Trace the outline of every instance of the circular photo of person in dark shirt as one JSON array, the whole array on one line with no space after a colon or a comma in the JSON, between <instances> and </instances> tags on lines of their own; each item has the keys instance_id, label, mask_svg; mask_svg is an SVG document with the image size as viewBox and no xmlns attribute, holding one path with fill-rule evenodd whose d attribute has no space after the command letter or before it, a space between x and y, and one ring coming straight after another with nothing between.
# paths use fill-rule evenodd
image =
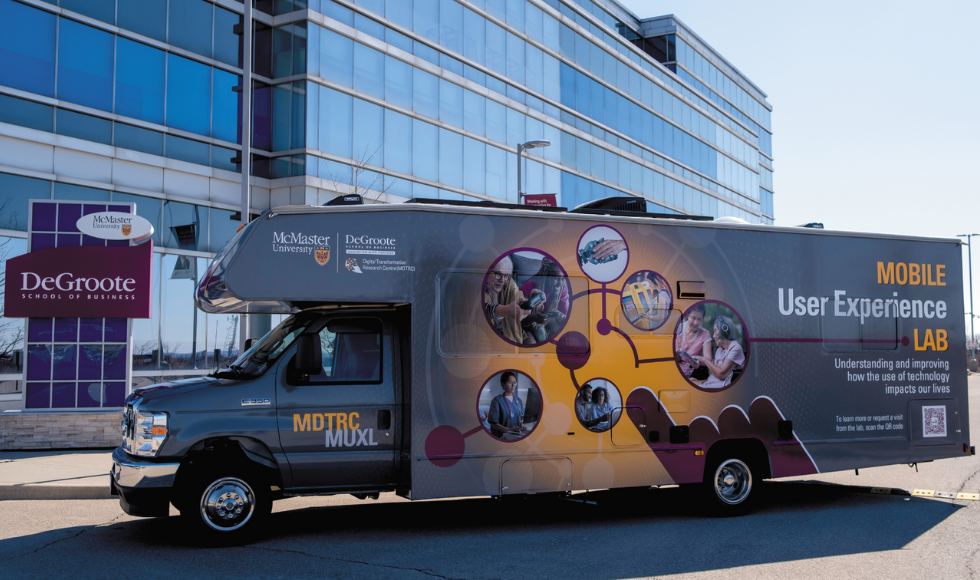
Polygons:
<instances>
[{"instance_id":1,"label":"circular photo of person in dark shirt","mask_svg":"<svg viewBox=\"0 0 980 580\"><path fill-rule=\"evenodd\" d=\"M571 312L571 287L565 271L553 257L534 249L520 248L503 254L491 266L484 279L483 292L483 301L486 318L498 335L509 343L524 347L534 347L548 342L558 335L565 326Z\"/></svg>"},{"instance_id":2,"label":"circular photo of person in dark shirt","mask_svg":"<svg viewBox=\"0 0 980 580\"><path fill-rule=\"evenodd\" d=\"M518 441L528 436L540 423L543 407L543 401L540 390L534 381L524 373L512 370L505 370L494 374L482 386L477 403L477 413L483 427L493 438L506 442Z\"/></svg>"}]
</instances>

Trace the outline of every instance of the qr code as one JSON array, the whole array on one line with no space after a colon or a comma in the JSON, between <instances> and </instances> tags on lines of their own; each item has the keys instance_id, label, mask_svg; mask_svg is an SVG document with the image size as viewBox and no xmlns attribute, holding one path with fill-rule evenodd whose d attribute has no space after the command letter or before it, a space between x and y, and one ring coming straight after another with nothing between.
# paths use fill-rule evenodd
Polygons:
<instances>
[{"instance_id":1,"label":"qr code","mask_svg":"<svg viewBox=\"0 0 980 580\"><path fill-rule=\"evenodd\" d=\"M923 428L923 437L947 437L946 416L946 406L922 406Z\"/></svg>"}]
</instances>

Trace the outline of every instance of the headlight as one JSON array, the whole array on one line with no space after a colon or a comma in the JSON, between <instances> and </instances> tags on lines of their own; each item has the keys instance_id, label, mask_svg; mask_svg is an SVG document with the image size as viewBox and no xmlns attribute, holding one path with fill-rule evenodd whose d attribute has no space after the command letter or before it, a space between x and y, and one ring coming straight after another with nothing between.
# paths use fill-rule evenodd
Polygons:
<instances>
[{"instance_id":1,"label":"headlight","mask_svg":"<svg viewBox=\"0 0 980 580\"><path fill-rule=\"evenodd\" d=\"M153 413L136 411L134 415L132 454L143 456L155 456L168 435L168 416L164 413Z\"/></svg>"}]
</instances>

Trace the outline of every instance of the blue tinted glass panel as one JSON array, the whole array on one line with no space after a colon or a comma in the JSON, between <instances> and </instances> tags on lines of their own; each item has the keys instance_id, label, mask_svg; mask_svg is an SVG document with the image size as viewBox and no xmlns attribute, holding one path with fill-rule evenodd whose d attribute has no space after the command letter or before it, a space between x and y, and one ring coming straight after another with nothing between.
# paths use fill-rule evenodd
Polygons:
<instances>
[{"instance_id":1,"label":"blue tinted glass panel","mask_svg":"<svg viewBox=\"0 0 980 580\"><path fill-rule=\"evenodd\" d=\"M53 341L58 342L76 342L78 337L78 318L54 318L54 328Z\"/></svg>"},{"instance_id":2,"label":"blue tinted glass panel","mask_svg":"<svg viewBox=\"0 0 980 580\"><path fill-rule=\"evenodd\" d=\"M167 123L166 125L202 135L209 135L209 128L211 69L204 65L173 54L168 54Z\"/></svg>"},{"instance_id":3,"label":"blue tinted glass panel","mask_svg":"<svg viewBox=\"0 0 980 580\"><path fill-rule=\"evenodd\" d=\"M164 246L174 248L201 251L207 251L208 227L208 208L199 206L171 201L165 201L163 214L164 220L162 236Z\"/></svg>"},{"instance_id":4,"label":"blue tinted glass panel","mask_svg":"<svg viewBox=\"0 0 980 580\"><path fill-rule=\"evenodd\" d=\"M0 122L8 123L23 126L42 131L53 132L53 107L0 94Z\"/></svg>"},{"instance_id":5,"label":"blue tinted glass panel","mask_svg":"<svg viewBox=\"0 0 980 580\"><path fill-rule=\"evenodd\" d=\"M89 408L101 406L102 382L82 382L78 383L77 396L77 408Z\"/></svg>"},{"instance_id":6,"label":"blue tinted glass panel","mask_svg":"<svg viewBox=\"0 0 980 580\"><path fill-rule=\"evenodd\" d=\"M241 172L240 168L231 160L240 156L240 152L235 150L215 146L211 146L211 166L216 168L234 172Z\"/></svg>"},{"instance_id":7,"label":"blue tinted glass panel","mask_svg":"<svg viewBox=\"0 0 980 580\"><path fill-rule=\"evenodd\" d=\"M483 142L477 141L468 137L464 137L463 144L463 175L464 179L463 188L469 191L483 194L486 190L486 146Z\"/></svg>"},{"instance_id":8,"label":"blue tinted glass panel","mask_svg":"<svg viewBox=\"0 0 980 580\"><path fill-rule=\"evenodd\" d=\"M385 17L390 21L408 30L413 30L413 0L398 0L396 1L390 1L386 2L385 11Z\"/></svg>"},{"instance_id":9,"label":"blue tinted glass panel","mask_svg":"<svg viewBox=\"0 0 980 580\"><path fill-rule=\"evenodd\" d=\"M61 0L60 3L61 8L79 13L110 24L115 24L115 0Z\"/></svg>"},{"instance_id":10,"label":"blue tinted glass panel","mask_svg":"<svg viewBox=\"0 0 980 580\"><path fill-rule=\"evenodd\" d=\"M498 19L506 22L506 0L486 0L486 12Z\"/></svg>"},{"instance_id":11,"label":"blue tinted glass panel","mask_svg":"<svg viewBox=\"0 0 980 580\"><path fill-rule=\"evenodd\" d=\"M116 123L114 130L114 146L133 150L160 156L163 156L163 134L134 126Z\"/></svg>"},{"instance_id":12,"label":"blue tinted glass panel","mask_svg":"<svg viewBox=\"0 0 980 580\"><path fill-rule=\"evenodd\" d=\"M479 64L484 65L486 61L486 23L485 18L468 9L463 9L463 53L465 57L474 61Z\"/></svg>"},{"instance_id":13,"label":"blue tinted glass panel","mask_svg":"<svg viewBox=\"0 0 980 580\"><path fill-rule=\"evenodd\" d=\"M463 126L465 130L484 137L486 133L486 99L482 96L464 89L463 102Z\"/></svg>"},{"instance_id":14,"label":"blue tinted glass panel","mask_svg":"<svg viewBox=\"0 0 980 580\"><path fill-rule=\"evenodd\" d=\"M439 0L414 0L414 31L419 35L436 43L439 43Z\"/></svg>"},{"instance_id":15,"label":"blue tinted glass panel","mask_svg":"<svg viewBox=\"0 0 980 580\"><path fill-rule=\"evenodd\" d=\"M71 102L111 112L112 102L113 35L63 18L59 25L58 75L58 98Z\"/></svg>"},{"instance_id":16,"label":"blue tinted glass panel","mask_svg":"<svg viewBox=\"0 0 980 580\"><path fill-rule=\"evenodd\" d=\"M440 95L439 118L442 122L458 127L463 127L463 90L460 86L444 80L440 80Z\"/></svg>"},{"instance_id":17,"label":"blue tinted glass panel","mask_svg":"<svg viewBox=\"0 0 980 580\"><path fill-rule=\"evenodd\" d=\"M202 165L209 165L209 144L182 138L169 134L165 136L165 156L169 158L176 159Z\"/></svg>"},{"instance_id":18,"label":"blue tinted glass panel","mask_svg":"<svg viewBox=\"0 0 980 580\"><path fill-rule=\"evenodd\" d=\"M213 107L212 138L234 143L240 143L239 118L240 120L239 94L233 90L241 84L241 80L239 76L217 69L213 69Z\"/></svg>"},{"instance_id":19,"label":"blue tinted glass panel","mask_svg":"<svg viewBox=\"0 0 980 580\"><path fill-rule=\"evenodd\" d=\"M77 234L59 234L57 237L57 247L77 246L81 246L81 237Z\"/></svg>"},{"instance_id":20,"label":"blue tinted glass panel","mask_svg":"<svg viewBox=\"0 0 980 580\"><path fill-rule=\"evenodd\" d=\"M320 102L321 108L319 112L320 125L319 136L319 150L351 159L352 103L352 98L339 92L321 87L320 96Z\"/></svg>"},{"instance_id":21,"label":"blue tinted glass panel","mask_svg":"<svg viewBox=\"0 0 980 580\"><path fill-rule=\"evenodd\" d=\"M322 0L320 12L329 17L349 26L353 26L353 12L347 8L339 5L335 2L331 0Z\"/></svg>"},{"instance_id":22,"label":"blue tinted glass panel","mask_svg":"<svg viewBox=\"0 0 980 580\"><path fill-rule=\"evenodd\" d=\"M233 237L241 223L239 219L233 219L237 214L231 211L214 208L210 209L210 252L218 252L222 248L227 241ZM106 334L106 342L113 340L109 337L114 335L111 331L110 321L114 319L107 319ZM125 337L125 328L123 326L121 335Z\"/></svg>"},{"instance_id":23,"label":"blue tinted glass panel","mask_svg":"<svg viewBox=\"0 0 980 580\"><path fill-rule=\"evenodd\" d=\"M79 320L79 342L101 342L103 337L103 318L83 318Z\"/></svg>"},{"instance_id":24,"label":"blue tinted glass panel","mask_svg":"<svg viewBox=\"0 0 980 580\"><path fill-rule=\"evenodd\" d=\"M517 144L525 142L525 119L524 115L510 108L506 108L507 118L507 144L516 148Z\"/></svg>"},{"instance_id":25,"label":"blue tinted glass panel","mask_svg":"<svg viewBox=\"0 0 980 580\"><path fill-rule=\"evenodd\" d=\"M77 362L76 358L77 348L75 344L68 346L55 346L53 357L53 371L52 378L56 379L72 379L76 378L76 372Z\"/></svg>"},{"instance_id":26,"label":"blue tinted glass panel","mask_svg":"<svg viewBox=\"0 0 980 580\"><path fill-rule=\"evenodd\" d=\"M413 91L414 95L413 102L415 112L437 120L439 113L439 79L435 76L418 69L413 69Z\"/></svg>"},{"instance_id":27,"label":"blue tinted glass panel","mask_svg":"<svg viewBox=\"0 0 980 580\"><path fill-rule=\"evenodd\" d=\"M385 32L385 41L389 44L402 50L411 54L413 50L413 43L412 39L388 27Z\"/></svg>"},{"instance_id":28,"label":"blue tinted glass panel","mask_svg":"<svg viewBox=\"0 0 980 580\"><path fill-rule=\"evenodd\" d=\"M126 346L110 346L106 345L104 349L104 354L103 377L106 379L114 379L116 380L125 379L126 375Z\"/></svg>"},{"instance_id":29,"label":"blue tinted glass panel","mask_svg":"<svg viewBox=\"0 0 980 580\"><path fill-rule=\"evenodd\" d=\"M30 318L28 334L28 340L34 342L51 342L53 335L52 329L53 327L53 318Z\"/></svg>"},{"instance_id":30,"label":"blue tinted glass panel","mask_svg":"<svg viewBox=\"0 0 980 580\"><path fill-rule=\"evenodd\" d=\"M60 203L58 209L58 231L65 233L78 233L77 222L80 218L82 208L81 204L67 203ZM58 198L60 194L64 194L65 189L76 187L56 182L55 193L55 197Z\"/></svg>"},{"instance_id":31,"label":"blue tinted glass panel","mask_svg":"<svg viewBox=\"0 0 980 580\"><path fill-rule=\"evenodd\" d=\"M26 399L25 406L30 409L35 408L50 408L51 388L50 383L28 383L26 387Z\"/></svg>"},{"instance_id":32,"label":"blue tinted glass panel","mask_svg":"<svg viewBox=\"0 0 980 580\"><path fill-rule=\"evenodd\" d=\"M125 399L125 383L117 382L113 383L104 383L104 394L103 401L104 407L122 407Z\"/></svg>"},{"instance_id":33,"label":"blue tinted glass panel","mask_svg":"<svg viewBox=\"0 0 980 580\"><path fill-rule=\"evenodd\" d=\"M385 101L412 111L413 105L413 67L402 61L386 56L385 69Z\"/></svg>"},{"instance_id":34,"label":"blue tinted glass panel","mask_svg":"<svg viewBox=\"0 0 980 580\"><path fill-rule=\"evenodd\" d=\"M385 109L384 114L384 129L385 133L384 148L384 166L390 170L406 174L412 174L412 146L413 142L412 133L412 118L391 110Z\"/></svg>"},{"instance_id":35,"label":"blue tinted glass panel","mask_svg":"<svg viewBox=\"0 0 980 580\"><path fill-rule=\"evenodd\" d=\"M385 94L384 80L385 82L384 69L385 59L382 53L358 43L354 45L354 89L374 97L383 99Z\"/></svg>"},{"instance_id":36,"label":"blue tinted glass panel","mask_svg":"<svg viewBox=\"0 0 980 580\"><path fill-rule=\"evenodd\" d=\"M52 391L52 408L71 408L75 407L75 393L76 385L72 382L67 383L54 383Z\"/></svg>"},{"instance_id":37,"label":"blue tinted glass panel","mask_svg":"<svg viewBox=\"0 0 980 580\"><path fill-rule=\"evenodd\" d=\"M289 84L277 85L273 87L273 131L272 150L288 150L290 141L289 135L290 127L291 89Z\"/></svg>"},{"instance_id":38,"label":"blue tinted glass panel","mask_svg":"<svg viewBox=\"0 0 980 580\"><path fill-rule=\"evenodd\" d=\"M486 146L486 194L495 197L502 199L506 197L507 165L507 157L505 151L496 147L490 146Z\"/></svg>"},{"instance_id":39,"label":"blue tinted glass panel","mask_svg":"<svg viewBox=\"0 0 980 580\"><path fill-rule=\"evenodd\" d=\"M383 148L384 138L384 109L378 106L359 99L354 99L353 106L353 148L354 158L363 163L374 166L384 166L384 152Z\"/></svg>"},{"instance_id":40,"label":"blue tinted glass panel","mask_svg":"<svg viewBox=\"0 0 980 580\"><path fill-rule=\"evenodd\" d=\"M204 56L211 56L212 9L213 5L203 0L169 0L169 43Z\"/></svg>"},{"instance_id":41,"label":"blue tinted glass panel","mask_svg":"<svg viewBox=\"0 0 980 580\"><path fill-rule=\"evenodd\" d=\"M240 65L239 55L240 51L240 36L234 33L234 27L241 22L241 16L225 9L215 6L214 39L214 59L236 67Z\"/></svg>"},{"instance_id":42,"label":"blue tinted glass panel","mask_svg":"<svg viewBox=\"0 0 980 580\"><path fill-rule=\"evenodd\" d=\"M490 139L502 143L506 142L507 138L507 108L493 100L485 99L486 107L486 136Z\"/></svg>"},{"instance_id":43,"label":"blue tinted glass panel","mask_svg":"<svg viewBox=\"0 0 980 580\"><path fill-rule=\"evenodd\" d=\"M543 42L543 15L542 11L531 3L526 3L525 26L525 32L531 39L540 43Z\"/></svg>"},{"instance_id":44,"label":"blue tinted glass panel","mask_svg":"<svg viewBox=\"0 0 980 580\"><path fill-rule=\"evenodd\" d=\"M78 379L101 379L102 367L102 345L82 345L80 349L78 375Z\"/></svg>"},{"instance_id":45,"label":"blue tinted glass panel","mask_svg":"<svg viewBox=\"0 0 980 580\"><path fill-rule=\"evenodd\" d=\"M56 19L54 15L11 0L0 0L0 14L4 15L0 20L0 60L3 64L0 68L0 84L50 97L54 97L55 61L55 39Z\"/></svg>"},{"instance_id":46,"label":"blue tinted glass panel","mask_svg":"<svg viewBox=\"0 0 980 580\"><path fill-rule=\"evenodd\" d=\"M443 184L459 188L463 187L463 135L440 128L439 133L439 181Z\"/></svg>"},{"instance_id":47,"label":"blue tinted glass panel","mask_svg":"<svg viewBox=\"0 0 980 580\"><path fill-rule=\"evenodd\" d=\"M528 4L525 0L506 0L506 23L511 27L522 33L525 32L525 5Z\"/></svg>"},{"instance_id":48,"label":"blue tinted glass panel","mask_svg":"<svg viewBox=\"0 0 980 580\"><path fill-rule=\"evenodd\" d=\"M320 34L320 76L326 79L348 87L352 87L354 42L351 40L343 37L333 32L323 29Z\"/></svg>"},{"instance_id":49,"label":"blue tinted glass panel","mask_svg":"<svg viewBox=\"0 0 980 580\"><path fill-rule=\"evenodd\" d=\"M117 10L118 26L162 42L166 42L166 12L167 0L118 0Z\"/></svg>"},{"instance_id":50,"label":"blue tinted glass panel","mask_svg":"<svg viewBox=\"0 0 980 580\"><path fill-rule=\"evenodd\" d=\"M454 0L440 0L440 43L444 48L462 55L463 18L462 14L463 10L462 6Z\"/></svg>"},{"instance_id":51,"label":"blue tinted glass panel","mask_svg":"<svg viewBox=\"0 0 980 580\"><path fill-rule=\"evenodd\" d=\"M27 380L48 380L51 376L51 346L29 345L28 350Z\"/></svg>"},{"instance_id":52,"label":"blue tinted glass panel","mask_svg":"<svg viewBox=\"0 0 980 580\"><path fill-rule=\"evenodd\" d=\"M413 172L415 176L432 181L438 180L438 131L436 127L419 120L413 120Z\"/></svg>"},{"instance_id":53,"label":"blue tinted glass panel","mask_svg":"<svg viewBox=\"0 0 980 580\"><path fill-rule=\"evenodd\" d=\"M489 21L486 24L487 52L487 61L486 66L492 70L500 74L506 75L506 34L503 28Z\"/></svg>"},{"instance_id":54,"label":"blue tinted glass panel","mask_svg":"<svg viewBox=\"0 0 980 580\"><path fill-rule=\"evenodd\" d=\"M116 98L116 113L154 123L163 124L164 114L164 52L157 49L119 37L117 41Z\"/></svg>"},{"instance_id":55,"label":"blue tinted glass panel","mask_svg":"<svg viewBox=\"0 0 980 580\"><path fill-rule=\"evenodd\" d=\"M370 35L380 40L385 41L385 27L376 21L360 14L355 14L355 29Z\"/></svg>"},{"instance_id":56,"label":"blue tinted glass panel","mask_svg":"<svg viewBox=\"0 0 980 580\"><path fill-rule=\"evenodd\" d=\"M59 134L86 140L102 143L107 145L111 144L112 128L112 123L107 120L62 109L58 109L57 116L56 132Z\"/></svg>"},{"instance_id":57,"label":"blue tinted glass panel","mask_svg":"<svg viewBox=\"0 0 980 580\"><path fill-rule=\"evenodd\" d=\"M525 42L514 34L506 32L506 73L507 77L521 84L524 84L525 74Z\"/></svg>"}]
</instances>

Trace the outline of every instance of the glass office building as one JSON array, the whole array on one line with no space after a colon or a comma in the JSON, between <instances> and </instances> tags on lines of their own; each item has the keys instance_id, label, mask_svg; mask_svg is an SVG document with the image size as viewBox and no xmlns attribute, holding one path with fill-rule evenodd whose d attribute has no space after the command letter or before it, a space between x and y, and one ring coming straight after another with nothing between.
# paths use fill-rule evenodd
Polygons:
<instances>
[{"instance_id":1,"label":"glass office building","mask_svg":"<svg viewBox=\"0 0 980 580\"><path fill-rule=\"evenodd\" d=\"M195 280L239 224L243 154L251 160L252 213L285 204L321 204L356 187L371 202L394 203L414 197L517 201L517 144L547 138L552 146L527 151L523 174L525 193L556 193L560 205L570 207L605 196L644 196L651 212L740 217L750 222L773 223L771 108L763 92L675 16L641 19L612 0L254 0L252 19L251 139L242 151L244 4L234 0L0 0L0 257L5 259L27 251L27 206L30 199L136 203L136 212L154 223L154 318L133 322L133 383L203 374L238 351L238 317L197 313L190 297ZM13 405L23 391L23 322L0 318L0 405ZM256 316L253 336L276 321Z\"/></svg>"}]
</instances>

